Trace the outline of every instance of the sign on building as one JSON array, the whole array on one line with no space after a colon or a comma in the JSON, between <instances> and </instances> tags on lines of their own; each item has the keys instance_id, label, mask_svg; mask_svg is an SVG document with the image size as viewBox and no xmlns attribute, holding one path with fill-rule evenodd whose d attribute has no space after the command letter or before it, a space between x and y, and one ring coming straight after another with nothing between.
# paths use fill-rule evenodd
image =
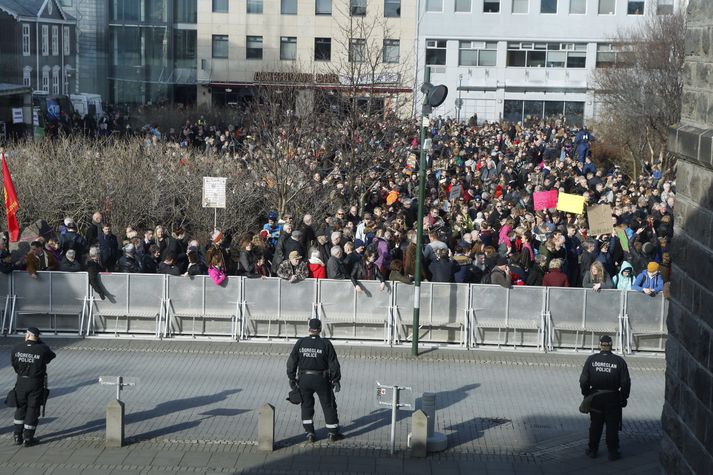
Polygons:
<instances>
[{"instance_id":1,"label":"sign on building","mask_svg":"<svg viewBox=\"0 0 713 475\"><path fill-rule=\"evenodd\" d=\"M24 120L23 115L23 109L21 108L12 108L12 116L13 124L23 123Z\"/></svg>"}]
</instances>

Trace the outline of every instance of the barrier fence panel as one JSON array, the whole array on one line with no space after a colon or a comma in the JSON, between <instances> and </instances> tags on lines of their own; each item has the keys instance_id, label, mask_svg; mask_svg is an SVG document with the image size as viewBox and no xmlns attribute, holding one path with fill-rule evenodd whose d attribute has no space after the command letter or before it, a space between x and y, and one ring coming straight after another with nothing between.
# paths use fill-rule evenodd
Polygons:
<instances>
[{"instance_id":1,"label":"barrier fence panel","mask_svg":"<svg viewBox=\"0 0 713 475\"><path fill-rule=\"evenodd\" d=\"M276 278L270 278L266 279L246 279L243 281L242 308L242 313L244 324L243 338L250 336L271 337L276 335L279 328L279 324L278 320L280 308L279 291L280 293L280 279Z\"/></svg>"},{"instance_id":2,"label":"barrier fence panel","mask_svg":"<svg viewBox=\"0 0 713 475\"><path fill-rule=\"evenodd\" d=\"M88 281L88 274L84 272L73 273L63 272L50 272L50 279L51 292L50 297L50 312L53 316L54 329L58 332L73 332L80 333L88 295L89 288Z\"/></svg>"},{"instance_id":3,"label":"barrier fence panel","mask_svg":"<svg viewBox=\"0 0 713 475\"><path fill-rule=\"evenodd\" d=\"M137 274L103 273L99 277L105 292L106 298L102 301L96 293L92 291L93 298L92 317L90 321L90 330L95 332L129 333L153 334L157 336L161 333L165 293L165 275L159 274Z\"/></svg>"},{"instance_id":4,"label":"barrier fence panel","mask_svg":"<svg viewBox=\"0 0 713 475\"><path fill-rule=\"evenodd\" d=\"M425 341L456 343L462 345L466 343L467 316L470 300L470 289L468 284L430 283L429 321L424 320L423 324L428 326L428 337Z\"/></svg>"},{"instance_id":5,"label":"barrier fence panel","mask_svg":"<svg viewBox=\"0 0 713 475\"><path fill-rule=\"evenodd\" d=\"M667 331L665 319L666 315L666 301L661 294L652 297L643 293L628 290L626 294L626 316L627 338L629 346L632 351L664 351Z\"/></svg>"},{"instance_id":6,"label":"barrier fence panel","mask_svg":"<svg viewBox=\"0 0 713 475\"><path fill-rule=\"evenodd\" d=\"M29 273L22 271L14 271L13 276L14 309L9 328L10 332L20 329L24 330L31 326L37 327L41 332L54 332L53 321L50 311L51 279L51 272L38 272L36 279L31 277Z\"/></svg>"},{"instance_id":7,"label":"barrier fence panel","mask_svg":"<svg viewBox=\"0 0 713 475\"><path fill-rule=\"evenodd\" d=\"M279 328L280 329L279 336L290 338L304 336L307 329L307 324L310 318L317 317L317 302L318 280L314 279L308 279L296 283L292 283L280 278L280 310L279 319L282 324Z\"/></svg>"},{"instance_id":8,"label":"barrier fence panel","mask_svg":"<svg viewBox=\"0 0 713 475\"><path fill-rule=\"evenodd\" d=\"M12 310L12 305L13 301L11 285L12 281L12 275L10 274L0 273L0 311L2 311L2 327L1 325L0 330L4 335L8 330L8 326L10 322L10 313Z\"/></svg>"},{"instance_id":9,"label":"barrier fence panel","mask_svg":"<svg viewBox=\"0 0 713 475\"><path fill-rule=\"evenodd\" d=\"M473 330L478 344L494 344L501 345L505 343L504 336L507 326L507 315L508 289L502 287L498 285L474 284L471 287L471 295L470 304L472 319Z\"/></svg>"},{"instance_id":10,"label":"barrier fence panel","mask_svg":"<svg viewBox=\"0 0 713 475\"><path fill-rule=\"evenodd\" d=\"M394 339L396 342L405 341L411 341L413 337L413 319L415 287L414 285L395 282L395 287L393 301L392 320ZM422 282L420 286L420 299L419 322L430 321L430 284L427 282Z\"/></svg>"},{"instance_id":11,"label":"barrier fence panel","mask_svg":"<svg viewBox=\"0 0 713 475\"><path fill-rule=\"evenodd\" d=\"M356 306L355 311L356 321L354 338L361 340L381 340L388 343L390 341L391 311L394 282L386 282L382 291L379 281L359 281L363 291L355 293L356 297ZM345 281L349 287L353 288L350 281Z\"/></svg>"},{"instance_id":12,"label":"barrier fence panel","mask_svg":"<svg viewBox=\"0 0 713 475\"><path fill-rule=\"evenodd\" d=\"M239 304L242 300L241 295L242 282L240 277L228 277L219 287L207 276L167 276L167 301L169 316L169 333L178 335L205 336L211 335L236 337L239 333Z\"/></svg>"},{"instance_id":13,"label":"barrier fence panel","mask_svg":"<svg viewBox=\"0 0 713 475\"><path fill-rule=\"evenodd\" d=\"M585 298L585 321L584 325L586 332L583 339L583 346L595 350L599 344L599 337L604 334L610 335L614 341L615 349L620 350L622 347L622 339L621 324L624 312L623 310L624 300L622 291L612 289L596 292L590 289L584 290Z\"/></svg>"},{"instance_id":14,"label":"barrier fence panel","mask_svg":"<svg viewBox=\"0 0 713 475\"><path fill-rule=\"evenodd\" d=\"M319 299L318 303L319 317L322 321L324 333L332 338L356 338L356 306L357 294L350 280L334 280L318 279L319 291Z\"/></svg>"},{"instance_id":15,"label":"barrier fence panel","mask_svg":"<svg viewBox=\"0 0 713 475\"><path fill-rule=\"evenodd\" d=\"M312 316L316 316L317 292L317 281L313 279L292 283L280 278L269 278L265 279L243 279L243 316L247 315L248 333L253 336L265 336L295 337L304 335L307 323Z\"/></svg>"},{"instance_id":16,"label":"barrier fence panel","mask_svg":"<svg viewBox=\"0 0 713 475\"><path fill-rule=\"evenodd\" d=\"M506 333L505 344L516 346L531 346L539 348L544 346L545 333L546 327L544 318L546 310L546 289L541 287L513 286L508 293Z\"/></svg>"},{"instance_id":17,"label":"barrier fence panel","mask_svg":"<svg viewBox=\"0 0 713 475\"><path fill-rule=\"evenodd\" d=\"M583 333L585 329L584 322L585 289L577 288L570 288L548 287L548 308L549 312L548 333L548 345L560 348L577 348L583 345L579 341L579 335Z\"/></svg>"}]
</instances>

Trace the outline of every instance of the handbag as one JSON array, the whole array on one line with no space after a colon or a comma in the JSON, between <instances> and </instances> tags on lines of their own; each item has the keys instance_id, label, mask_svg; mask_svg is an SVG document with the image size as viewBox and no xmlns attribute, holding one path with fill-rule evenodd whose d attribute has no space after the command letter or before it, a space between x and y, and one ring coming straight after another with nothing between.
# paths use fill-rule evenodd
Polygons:
<instances>
[{"instance_id":1,"label":"handbag","mask_svg":"<svg viewBox=\"0 0 713 475\"><path fill-rule=\"evenodd\" d=\"M607 393L618 392L614 390L597 390L592 393L584 397L579 407L579 412L585 414L590 413L591 409L592 402L594 398L599 395Z\"/></svg>"},{"instance_id":2,"label":"handbag","mask_svg":"<svg viewBox=\"0 0 713 475\"><path fill-rule=\"evenodd\" d=\"M8 393L6 398L5 400L5 404L9 407L17 407L17 398L14 386Z\"/></svg>"},{"instance_id":3,"label":"handbag","mask_svg":"<svg viewBox=\"0 0 713 475\"><path fill-rule=\"evenodd\" d=\"M286 400L293 404L298 405L302 403L303 402L301 394L299 387L296 387L290 391Z\"/></svg>"}]
</instances>

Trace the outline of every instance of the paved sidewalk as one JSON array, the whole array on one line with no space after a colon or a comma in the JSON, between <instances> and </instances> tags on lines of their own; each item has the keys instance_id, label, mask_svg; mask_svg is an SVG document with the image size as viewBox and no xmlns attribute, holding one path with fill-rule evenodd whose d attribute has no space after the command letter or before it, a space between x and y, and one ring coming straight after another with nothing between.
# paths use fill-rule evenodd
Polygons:
<instances>
[{"instance_id":1,"label":"paved sidewalk","mask_svg":"<svg viewBox=\"0 0 713 475\"><path fill-rule=\"evenodd\" d=\"M0 474L113 473L144 474L157 472L295 474L306 473L533 473L657 473L665 363L662 357L628 357L633 383L632 396L624 414L622 441L623 461L607 462L605 449L596 461L583 456L589 419L576 411L580 401L577 379L587 354L545 354L437 349L412 360L409 349L337 345L344 376L342 392L337 395L341 425L349 438L335 445L322 442L303 448L299 409L284 401L288 388L284 367L290 345L275 343L112 340L49 340L59 357L50 366L51 400L37 433L44 443L28 450L11 445L11 409L0 410L7 424L0 429ZM449 436L449 450L421 461L408 458L406 445L411 412L400 411L397 430L397 455L388 455L390 412L377 406L375 381L413 387L416 396L428 391L437 393L437 430ZM139 379L137 387L125 391L128 447L103 450L105 404L113 397L113 388L97 385L97 377L120 375ZM257 421L256 408L267 401L276 406L277 451L269 456L258 452L254 443ZM8 388L14 380L9 362L9 348L17 339L3 339L0 344L0 379ZM323 428L322 413L317 409L316 426ZM326 432L322 428L317 434L324 439Z\"/></svg>"}]
</instances>

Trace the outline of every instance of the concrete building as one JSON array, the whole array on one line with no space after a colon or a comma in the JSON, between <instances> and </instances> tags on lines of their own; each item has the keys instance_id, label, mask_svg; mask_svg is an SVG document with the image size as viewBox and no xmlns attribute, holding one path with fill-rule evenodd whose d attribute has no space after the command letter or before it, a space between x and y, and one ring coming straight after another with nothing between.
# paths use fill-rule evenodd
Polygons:
<instances>
[{"instance_id":1,"label":"concrete building","mask_svg":"<svg viewBox=\"0 0 713 475\"><path fill-rule=\"evenodd\" d=\"M422 78L424 64L431 66L431 83L448 85L450 93L445 103L433 112L437 115L459 116L463 120L477 114L479 120L500 120L519 121L528 116L556 116L564 113L570 124L579 124L595 115L597 106L593 96L590 75L596 68L609 66L616 61L617 47L612 40L619 29L636 26L648 15L673 13L681 0L419 0L417 74Z\"/></svg>"},{"instance_id":2,"label":"concrete building","mask_svg":"<svg viewBox=\"0 0 713 475\"><path fill-rule=\"evenodd\" d=\"M50 95L65 95L73 92L76 80L76 20L64 11L56 0L0 0L0 68L3 82L23 85Z\"/></svg>"},{"instance_id":3,"label":"concrete building","mask_svg":"<svg viewBox=\"0 0 713 475\"><path fill-rule=\"evenodd\" d=\"M411 0L214 0L198 2L198 105L225 105L253 96L257 85L268 84L278 86L282 84L304 85L305 96L316 89L339 90L349 89L365 96L377 96L388 106L395 95L404 96L412 91L415 53L416 2ZM407 112L411 113L409 96Z\"/></svg>"}]
</instances>

